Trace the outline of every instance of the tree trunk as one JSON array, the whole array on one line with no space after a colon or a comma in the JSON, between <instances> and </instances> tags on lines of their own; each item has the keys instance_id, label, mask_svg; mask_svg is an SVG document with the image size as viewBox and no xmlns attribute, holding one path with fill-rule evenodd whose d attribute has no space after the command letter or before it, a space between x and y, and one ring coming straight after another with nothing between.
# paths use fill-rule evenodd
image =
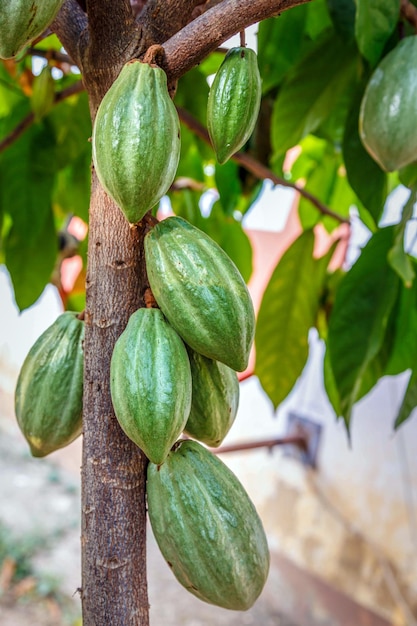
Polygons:
<instances>
[{"instance_id":1,"label":"tree trunk","mask_svg":"<svg viewBox=\"0 0 417 626\"><path fill-rule=\"evenodd\" d=\"M142 305L146 279L143 258L143 237L145 224L131 229L120 210L105 193L93 173L89 231L85 346L84 432L82 476L82 601L84 626L149 626L146 571L146 508L145 501L146 459L137 446L130 441L121 430L115 417L110 396L110 362L114 344L125 327L130 315Z\"/></svg>"}]
</instances>

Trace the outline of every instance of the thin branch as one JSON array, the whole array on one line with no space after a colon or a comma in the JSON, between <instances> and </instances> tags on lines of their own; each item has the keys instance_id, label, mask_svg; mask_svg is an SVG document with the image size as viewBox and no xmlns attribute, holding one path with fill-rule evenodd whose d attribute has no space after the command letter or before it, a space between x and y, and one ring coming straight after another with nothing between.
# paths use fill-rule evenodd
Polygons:
<instances>
[{"instance_id":1,"label":"thin branch","mask_svg":"<svg viewBox=\"0 0 417 626\"><path fill-rule=\"evenodd\" d=\"M51 29L58 37L63 46L75 65L81 68L81 64L80 41L87 28L87 18L76 0L65 0L65 1L54 21L51 25Z\"/></svg>"},{"instance_id":2,"label":"thin branch","mask_svg":"<svg viewBox=\"0 0 417 626\"><path fill-rule=\"evenodd\" d=\"M36 48L30 47L25 50L26 55L34 56L54 61L60 63L65 63L71 65L73 65L72 59L68 55L61 52L53 49L43 50Z\"/></svg>"},{"instance_id":3,"label":"thin branch","mask_svg":"<svg viewBox=\"0 0 417 626\"><path fill-rule=\"evenodd\" d=\"M331 210L317 199L313 194L296 184L279 177L272 171L247 153L242 152L238 152L231 158L236 162L261 180L269 179L276 185L280 185L294 190L305 198L323 214L333 218L341 223L349 223L349 220ZM205 127L201 124L187 111L181 107L177 107L180 118L186 126L205 142L211 145L208 133Z\"/></svg>"},{"instance_id":4,"label":"thin branch","mask_svg":"<svg viewBox=\"0 0 417 626\"><path fill-rule=\"evenodd\" d=\"M10 146L15 141L31 126L35 119L34 113L31 112L26 115L9 134L0 141L0 153ZM54 100L54 104L57 104L69 97L84 90L84 86L81 80L76 82L56 94Z\"/></svg>"},{"instance_id":5,"label":"thin branch","mask_svg":"<svg viewBox=\"0 0 417 626\"><path fill-rule=\"evenodd\" d=\"M175 80L187 72L221 44L235 34L253 24L278 14L292 7L312 1L313 0L259 0L251 2L244 0L224 0L198 17L165 42L163 46L165 50L165 59L162 66L171 80Z\"/></svg>"},{"instance_id":6,"label":"thin branch","mask_svg":"<svg viewBox=\"0 0 417 626\"><path fill-rule=\"evenodd\" d=\"M417 33L417 7L412 4L409 0L401 0L400 8L400 12L401 16L409 22L414 28Z\"/></svg>"}]
</instances>

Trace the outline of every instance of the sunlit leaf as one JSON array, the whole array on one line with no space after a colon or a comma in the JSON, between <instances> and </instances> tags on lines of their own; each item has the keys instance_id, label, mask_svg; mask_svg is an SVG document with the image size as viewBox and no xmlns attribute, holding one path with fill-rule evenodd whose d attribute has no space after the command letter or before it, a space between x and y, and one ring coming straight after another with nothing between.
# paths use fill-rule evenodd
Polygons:
<instances>
[{"instance_id":1,"label":"sunlit leaf","mask_svg":"<svg viewBox=\"0 0 417 626\"><path fill-rule=\"evenodd\" d=\"M264 293L258 316L255 340L256 352L256 362L255 373L259 378L262 386L276 408L292 390L304 367L308 354L308 333L315 323L324 276L329 260L327 256L320 260L313 259L314 233L310 230L304 232L285 252L275 269Z\"/></svg>"},{"instance_id":2,"label":"sunlit leaf","mask_svg":"<svg viewBox=\"0 0 417 626\"><path fill-rule=\"evenodd\" d=\"M381 349L392 309L395 302L399 286L399 279L388 263L387 256L393 242L394 229L390 226L375 233L364 248L356 262L340 283L329 323L328 340L328 347L332 370L340 398L341 411L347 426L349 428L352 407L359 397L366 370Z\"/></svg>"}]
</instances>

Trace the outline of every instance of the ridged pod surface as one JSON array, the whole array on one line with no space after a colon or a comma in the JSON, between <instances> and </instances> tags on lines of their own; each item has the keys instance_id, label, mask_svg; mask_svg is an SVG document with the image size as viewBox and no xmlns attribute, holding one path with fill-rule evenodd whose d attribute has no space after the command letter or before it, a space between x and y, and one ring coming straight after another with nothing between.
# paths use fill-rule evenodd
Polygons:
<instances>
[{"instance_id":1,"label":"ridged pod surface","mask_svg":"<svg viewBox=\"0 0 417 626\"><path fill-rule=\"evenodd\" d=\"M251 49L243 47L237 47L229 50L216 74L209 93L207 108L207 123L209 135L219 163L223 164L248 141L255 127L259 112L261 100L261 79L258 66L256 53Z\"/></svg>"},{"instance_id":2,"label":"ridged pod surface","mask_svg":"<svg viewBox=\"0 0 417 626\"><path fill-rule=\"evenodd\" d=\"M15 57L24 47L46 30L55 17L64 0L2 0L0 3L0 58L7 59Z\"/></svg>"},{"instance_id":3,"label":"ridged pod surface","mask_svg":"<svg viewBox=\"0 0 417 626\"><path fill-rule=\"evenodd\" d=\"M413 35L401 40L394 49L385 56L375 70L366 88L361 105L359 121L360 137L366 149L385 171L395 171L417 160L417 36Z\"/></svg>"},{"instance_id":4,"label":"ridged pod surface","mask_svg":"<svg viewBox=\"0 0 417 626\"><path fill-rule=\"evenodd\" d=\"M167 191L174 180L180 155L180 127L177 111L168 93L166 73L161 69L138 61L131 61L124 66L118 77L105 95L99 107L94 124L92 143L94 163L99 180L106 191L117 203L130 223L136 223L156 204Z\"/></svg>"},{"instance_id":5,"label":"ridged pod surface","mask_svg":"<svg viewBox=\"0 0 417 626\"><path fill-rule=\"evenodd\" d=\"M228 256L209 236L180 217L170 217L157 224L145 237L145 253L147 272L152 291L159 306L170 323L191 348L207 357L224 363L236 371L243 371L247 366L254 333L255 319L252 301L244 281L237 268Z\"/></svg>"},{"instance_id":6,"label":"ridged pod surface","mask_svg":"<svg viewBox=\"0 0 417 626\"><path fill-rule=\"evenodd\" d=\"M142 308L132 314L124 331L116 342L111 361L111 396L116 416L121 427L129 438L137 444L151 461L158 464L163 462L172 446L182 432L189 415L191 400L191 376L189 360L186 349L181 339L168 323L159 309L146 309Z\"/></svg>"},{"instance_id":7,"label":"ridged pod surface","mask_svg":"<svg viewBox=\"0 0 417 626\"><path fill-rule=\"evenodd\" d=\"M189 591L202 600L231 610L246 610L251 607L261 592L267 577L269 568L269 552L263 526L254 506L242 485L229 468L212 453L195 441L188 440L177 443L162 466L149 464L147 486L148 511L153 531L162 554L180 583Z\"/></svg>"},{"instance_id":8,"label":"ridged pod surface","mask_svg":"<svg viewBox=\"0 0 417 626\"><path fill-rule=\"evenodd\" d=\"M28 353L19 374L15 394L15 412L19 426L29 444L32 455L36 457L42 457L69 444L82 433L83 360L84 321L79 320L75 312L65 312L40 336Z\"/></svg>"},{"instance_id":9,"label":"ridged pod surface","mask_svg":"<svg viewBox=\"0 0 417 626\"><path fill-rule=\"evenodd\" d=\"M191 367L192 383L192 398L190 415L185 427L185 433L194 438L214 448L220 445L232 426L236 416L239 402L239 384L236 372L224 364L206 357L188 348L188 353Z\"/></svg>"}]
</instances>

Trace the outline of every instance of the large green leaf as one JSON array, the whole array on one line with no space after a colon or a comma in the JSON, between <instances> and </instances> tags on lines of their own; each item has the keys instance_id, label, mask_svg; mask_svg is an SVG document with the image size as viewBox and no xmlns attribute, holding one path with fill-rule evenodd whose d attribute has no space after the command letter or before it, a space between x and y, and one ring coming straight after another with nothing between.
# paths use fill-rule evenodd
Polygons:
<instances>
[{"instance_id":1,"label":"large green leaf","mask_svg":"<svg viewBox=\"0 0 417 626\"><path fill-rule=\"evenodd\" d=\"M310 230L304 232L285 252L275 269L264 293L258 316L255 339L256 351L256 362L255 373L276 408L291 391L303 369L308 355L308 332L315 324L325 272L329 261L328 255L318 260L313 259L314 233Z\"/></svg>"},{"instance_id":2,"label":"large green leaf","mask_svg":"<svg viewBox=\"0 0 417 626\"><path fill-rule=\"evenodd\" d=\"M355 0L327 0L328 9L335 28L343 37L350 39L354 37L356 8Z\"/></svg>"},{"instance_id":3,"label":"large green leaf","mask_svg":"<svg viewBox=\"0 0 417 626\"><path fill-rule=\"evenodd\" d=\"M326 0L315 0L314 3L307 4L307 18L305 32L313 40L317 39L323 32L329 30L332 26L332 22L327 5Z\"/></svg>"},{"instance_id":4,"label":"large green leaf","mask_svg":"<svg viewBox=\"0 0 417 626\"><path fill-rule=\"evenodd\" d=\"M52 212L50 209L42 224L38 226L36 238L25 239L24 234L13 226L5 242L5 258L7 267L10 273L13 285L16 304L20 310L28 308L39 298L50 279L57 255L57 239Z\"/></svg>"},{"instance_id":5,"label":"large green leaf","mask_svg":"<svg viewBox=\"0 0 417 626\"><path fill-rule=\"evenodd\" d=\"M308 9L307 5L301 5L283 13L277 18L271 18L263 21L259 24L258 35L258 59L259 67L262 78L262 87L263 93L267 93L270 89L279 85L287 72L299 57L301 52Z\"/></svg>"},{"instance_id":6,"label":"large green leaf","mask_svg":"<svg viewBox=\"0 0 417 626\"><path fill-rule=\"evenodd\" d=\"M347 86L346 75L352 76L352 69L356 62L355 48L332 33L324 38L320 38L314 48L295 65L288 75L279 92L274 105L271 126L271 138L275 159L295 145L309 133L315 131L326 119L333 110Z\"/></svg>"},{"instance_id":7,"label":"large green leaf","mask_svg":"<svg viewBox=\"0 0 417 626\"><path fill-rule=\"evenodd\" d=\"M364 57L373 65L377 62L387 41L392 33L398 20L400 11L400 0L356 0L357 8L355 26L355 34L359 49Z\"/></svg>"},{"instance_id":8,"label":"large green leaf","mask_svg":"<svg viewBox=\"0 0 417 626\"><path fill-rule=\"evenodd\" d=\"M364 88L363 84L356 94L352 103L352 107L346 121L345 131L343 141L343 154L347 175L348 181L360 200L373 218L376 225L382 212L386 198L387 192L387 176L370 156L363 146L360 139L358 127L359 110Z\"/></svg>"},{"instance_id":9,"label":"large green leaf","mask_svg":"<svg viewBox=\"0 0 417 626\"><path fill-rule=\"evenodd\" d=\"M394 235L394 229L390 227L381 230L374 234L362 251L358 259L340 283L329 323L328 338L328 349L335 382L340 398L341 411L348 429L353 405L361 395L361 390L367 370L381 349L392 309L395 303L399 285L399 279L388 263L387 258L388 252L392 246Z\"/></svg>"},{"instance_id":10,"label":"large green leaf","mask_svg":"<svg viewBox=\"0 0 417 626\"><path fill-rule=\"evenodd\" d=\"M6 262L14 285L16 301L19 308L26 308L36 300L49 280L55 261L57 242L51 209L52 203L51 199L55 173L53 156L55 147L55 141L49 125L42 123L31 127L5 150L0 156L0 198L1 212L9 215L13 225L9 231L4 245ZM0 128L0 136L7 134L28 111L27 104L23 109L19 107L7 118L3 118Z\"/></svg>"}]
</instances>

